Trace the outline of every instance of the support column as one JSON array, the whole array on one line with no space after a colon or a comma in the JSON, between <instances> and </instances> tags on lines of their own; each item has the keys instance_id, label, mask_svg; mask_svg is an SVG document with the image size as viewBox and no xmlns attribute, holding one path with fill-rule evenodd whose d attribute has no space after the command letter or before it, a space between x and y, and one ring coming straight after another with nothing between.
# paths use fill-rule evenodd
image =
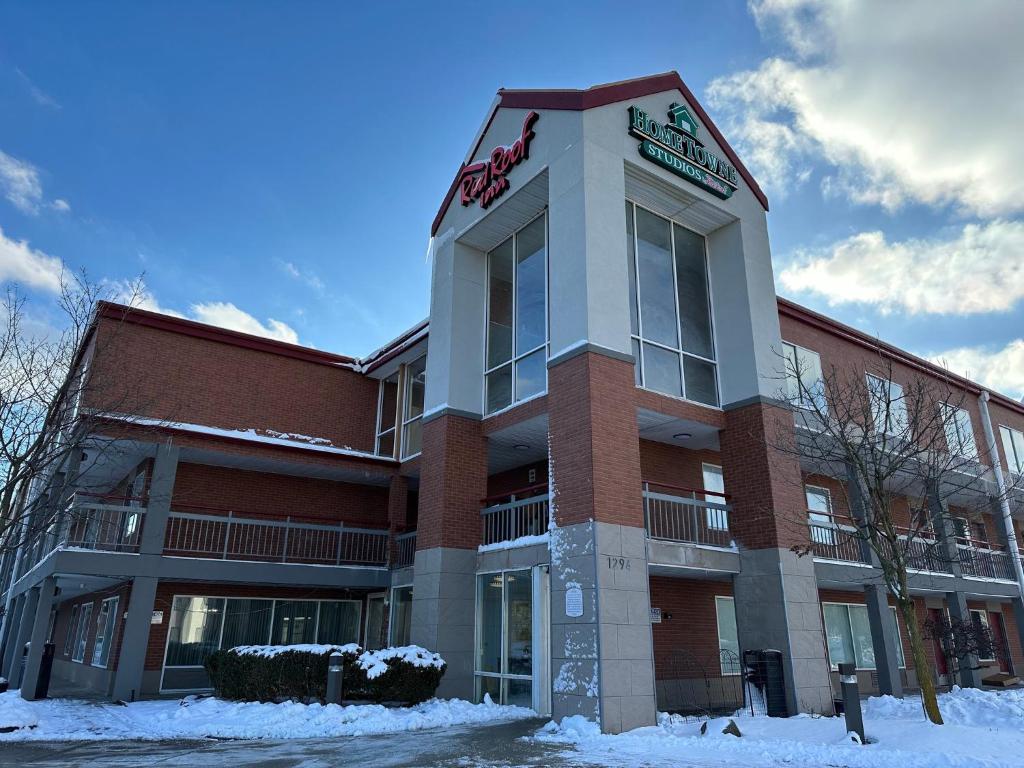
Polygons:
<instances>
[{"instance_id":1,"label":"support column","mask_svg":"<svg viewBox=\"0 0 1024 768\"><path fill-rule=\"evenodd\" d=\"M961 687L970 688L980 687L980 672L978 668L978 657L974 654L969 654L957 659ZM951 619L959 620L968 624L971 620L965 596L961 591L946 593L946 599Z\"/></svg>"},{"instance_id":2,"label":"support column","mask_svg":"<svg viewBox=\"0 0 1024 768\"><path fill-rule=\"evenodd\" d=\"M144 668L158 579L154 577L136 577L133 581L128 603L127 616L124 621L120 654L114 680L112 695L113 700L134 701L141 693Z\"/></svg>"},{"instance_id":3,"label":"support column","mask_svg":"<svg viewBox=\"0 0 1024 768\"><path fill-rule=\"evenodd\" d=\"M656 707L647 556L641 491L642 487L632 361L587 351L549 367L549 462L553 518L558 528L551 532L551 603L552 715L555 720L577 713L599 721L603 732L616 733L656 723Z\"/></svg>"},{"instance_id":4,"label":"support column","mask_svg":"<svg viewBox=\"0 0 1024 768\"><path fill-rule=\"evenodd\" d=\"M56 582L53 576L47 576L38 588L39 592L34 617L25 616L25 624L31 624L30 647L23 675L20 684L22 698L28 700L34 700L44 649L51 611L54 601L56 589Z\"/></svg>"},{"instance_id":5,"label":"support column","mask_svg":"<svg viewBox=\"0 0 1024 768\"><path fill-rule=\"evenodd\" d=\"M414 572L411 641L440 654L449 665L438 690L438 696L472 699L474 694L473 668L476 562L481 529L480 502L487 494L487 446L478 419L447 413L428 420L423 424L423 449L421 458L420 507Z\"/></svg>"},{"instance_id":6,"label":"support column","mask_svg":"<svg viewBox=\"0 0 1024 768\"><path fill-rule=\"evenodd\" d=\"M792 547L806 548L810 538L799 461L780 442L795 439L792 412L764 400L726 410L726 428L719 434L725 486L731 496L730 528L740 545L741 572L734 579L739 640L742 650L771 649L782 650L788 712L832 713L833 709L830 678L813 557L796 555Z\"/></svg>"},{"instance_id":7,"label":"support column","mask_svg":"<svg viewBox=\"0 0 1024 768\"><path fill-rule=\"evenodd\" d=\"M29 642L31 637L36 614L36 610L39 603L41 587L36 585L24 593L24 603L18 629L14 635L15 641L10 665L9 686L11 690L19 688L22 680L22 656L25 644Z\"/></svg>"},{"instance_id":8,"label":"support column","mask_svg":"<svg viewBox=\"0 0 1024 768\"><path fill-rule=\"evenodd\" d=\"M903 697L902 679L899 668L897 648L900 641L897 623L892 620L892 614L888 604L888 589L882 584L866 584L865 595L880 694ZM861 480L854 467L847 464L847 485L852 515L860 527L866 525L870 519L870 510ZM881 567L876 553L864 539L860 538L858 542L863 560L877 569Z\"/></svg>"},{"instance_id":9,"label":"support column","mask_svg":"<svg viewBox=\"0 0 1024 768\"><path fill-rule=\"evenodd\" d=\"M161 555L163 551L167 521L169 514L180 449L169 440L158 445L154 463L140 546L140 553Z\"/></svg>"},{"instance_id":10,"label":"support column","mask_svg":"<svg viewBox=\"0 0 1024 768\"><path fill-rule=\"evenodd\" d=\"M17 643L26 600L26 596L23 592L15 598L11 605L10 617L6 627L3 650L2 667L0 667L0 676L6 677L9 681L13 681L13 659L17 658L16 653Z\"/></svg>"}]
</instances>

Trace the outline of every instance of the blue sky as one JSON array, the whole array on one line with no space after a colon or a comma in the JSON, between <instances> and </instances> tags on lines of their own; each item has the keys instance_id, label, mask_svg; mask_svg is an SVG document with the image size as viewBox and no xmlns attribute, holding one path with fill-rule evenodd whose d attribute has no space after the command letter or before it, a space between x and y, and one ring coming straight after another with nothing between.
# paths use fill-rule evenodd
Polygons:
<instances>
[{"instance_id":1,"label":"blue sky","mask_svg":"<svg viewBox=\"0 0 1024 768\"><path fill-rule=\"evenodd\" d=\"M115 283L143 273L154 306L204 320L259 323L265 332L334 351L363 355L428 314L429 267L425 255L432 216L498 87L577 87L677 69L767 189L772 205L769 221L780 292L922 354L942 355L1003 390L1024 394L1024 324L1020 208L1011 162L1022 159L1012 133L989 128L966 160L938 131L949 131L949 113L988 109L1012 123L1011 99L991 105L995 84L963 65L944 74L940 52L954 34L991 41L1012 19L974 25L955 20L952 6L929 13L934 29L916 32L923 11L881 15L883 6L849 10L805 0L663 4L648 12L628 3L361 3L278 2L19 3L1 0L0 13L0 279L18 279L45 300L46 279L27 280L16 259L55 259ZM946 104L936 77L962 78L948 85L960 101ZM1020 82L1021 65L1010 60L1007 83ZM999 183L982 182L998 166Z\"/></svg>"}]
</instances>

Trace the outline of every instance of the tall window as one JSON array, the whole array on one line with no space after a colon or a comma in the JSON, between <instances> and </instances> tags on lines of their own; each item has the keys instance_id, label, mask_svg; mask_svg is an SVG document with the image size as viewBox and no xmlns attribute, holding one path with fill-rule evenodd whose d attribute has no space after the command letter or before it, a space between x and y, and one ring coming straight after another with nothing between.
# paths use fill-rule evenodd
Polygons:
<instances>
[{"instance_id":1,"label":"tall window","mask_svg":"<svg viewBox=\"0 0 1024 768\"><path fill-rule=\"evenodd\" d=\"M627 201L626 208L632 346L636 365L636 384L644 388L714 406L719 405L717 376L705 242L703 237Z\"/></svg>"},{"instance_id":2,"label":"tall window","mask_svg":"<svg viewBox=\"0 0 1024 768\"><path fill-rule=\"evenodd\" d=\"M999 429L1004 453L1009 471L1019 475L1024 473L1024 434L1020 431L1004 426L1000 426Z\"/></svg>"},{"instance_id":3,"label":"tall window","mask_svg":"<svg viewBox=\"0 0 1024 768\"><path fill-rule=\"evenodd\" d=\"M478 576L477 601L477 640L476 667L477 699L482 700L487 693L494 702L532 707L532 582L530 569Z\"/></svg>"},{"instance_id":4,"label":"tall window","mask_svg":"<svg viewBox=\"0 0 1024 768\"><path fill-rule=\"evenodd\" d=\"M379 389L375 454L383 456L393 457L395 452L397 405L399 374L396 372L381 381Z\"/></svg>"},{"instance_id":5,"label":"tall window","mask_svg":"<svg viewBox=\"0 0 1024 768\"><path fill-rule=\"evenodd\" d=\"M406 459L420 453L422 449L422 420L424 405L426 366L426 354L405 367L405 387L402 424L402 458Z\"/></svg>"},{"instance_id":6,"label":"tall window","mask_svg":"<svg viewBox=\"0 0 1024 768\"><path fill-rule=\"evenodd\" d=\"M111 597L102 601L96 624L96 636L91 662L93 666L106 667L113 641L113 635L117 622L118 597Z\"/></svg>"},{"instance_id":7,"label":"tall window","mask_svg":"<svg viewBox=\"0 0 1024 768\"><path fill-rule=\"evenodd\" d=\"M858 669L867 670L877 669L867 606L858 604L824 603L823 611L829 658L832 667L837 668L838 664L853 662ZM895 636L898 640L896 647L898 666L902 668L905 664L896 611L895 607L890 606L891 616L896 630Z\"/></svg>"},{"instance_id":8,"label":"tall window","mask_svg":"<svg viewBox=\"0 0 1024 768\"><path fill-rule=\"evenodd\" d=\"M979 662L994 662L996 659L996 649L995 644L992 640L992 636L989 619L987 611L978 609L970 609L969 613L971 621L980 639L978 651L978 658Z\"/></svg>"},{"instance_id":9,"label":"tall window","mask_svg":"<svg viewBox=\"0 0 1024 768\"><path fill-rule=\"evenodd\" d=\"M72 608L64 643L63 652L63 656L69 656L73 650L77 631L79 606L75 604Z\"/></svg>"},{"instance_id":10,"label":"tall window","mask_svg":"<svg viewBox=\"0 0 1024 768\"><path fill-rule=\"evenodd\" d=\"M83 662L87 643L93 608L93 604L89 603L83 605L79 615L79 620L76 630L72 660L76 662Z\"/></svg>"},{"instance_id":11,"label":"tall window","mask_svg":"<svg viewBox=\"0 0 1024 768\"><path fill-rule=\"evenodd\" d=\"M716 612L720 654L720 666L722 675L735 675L741 673L740 649L738 639L737 625L734 601L733 597L716 596Z\"/></svg>"},{"instance_id":12,"label":"tall window","mask_svg":"<svg viewBox=\"0 0 1024 768\"><path fill-rule=\"evenodd\" d=\"M968 459L978 459L978 454L970 413L965 409L943 403L940 405L947 443L950 453Z\"/></svg>"},{"instance_id":13,"label":"tall window","mask_svg":"<svg viewBox=\"0 0 1024 768\"><path fill-rule=\"evenodd\" d=\"M485 380L485 403L487 414L546 391L547 298L546 237L545 215L541 215L489 253L487 257L488 287Z\"/></svg>"},{"instance_id":14,"label":"tall window","mask_svg":"<svg viewBox=\"0 0 1024 768\"><path fill-rule=\"evenodd\" d=\"M389 644L394 647L406 646L410 643L411 627L411 617L413 590L410 586L392 588L389 615Z\"/></svg>"},{"instance_id":15,"label":"tall window","mask_svg":"<svg viewBox=\"0 0 1024 768\"><path fill-rule=\"evenodd\" d=\"M817 352L786 342L782 342L787 396L789 402L806 409L824 412L826 408L824 385L820 357Z\"/></svg>"},{"instance_id":16,"label":"tall window","mask_svg":"<svg viewBox=\"0 0 1024 768\"><path fill-rule=\"evenodd\" d=\"M703 486L704 490L712 493L705 495L705 501L712 504L725 505L724 490L724 483L722 467L717 465L702 463ZM706 507L706 520L709 529L728 531L728 511L722 508Z\"/></svg>"},{"instance_id":17,"label":"tall window","mask_svg":"<svg viewBox=\"0 0 1024 768\"><path fill-rule=\"evenodd\" d=\"M835 544L836 536L831 507L829 491L825 488L805 486L805 494L812 541L830 545Z\"/></svg>"},{"instance_id":18,"label":"tall window","mask_svg":"<svg viewBox=\"0 0 1024 768\"><path fill-rule=\"evenodd\" d=\"M867 382L874 429L877 434L896 435L906 435L908 420L906 405L902 386L890 380L887 380L868 374Z\"/></svg>"}]
</instances>

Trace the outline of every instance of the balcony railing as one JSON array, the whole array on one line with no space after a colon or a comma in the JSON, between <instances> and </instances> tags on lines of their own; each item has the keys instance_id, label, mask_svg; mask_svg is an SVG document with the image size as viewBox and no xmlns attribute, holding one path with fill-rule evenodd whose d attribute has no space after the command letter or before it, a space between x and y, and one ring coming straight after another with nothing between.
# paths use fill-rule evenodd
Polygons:
<instances>
[{"instance_id":1,"label":"balcony railing","mask_svg":"<svg viewBox=\"0 0 1024 768\"><path fill-rule=\"evenodd\" d=\"M394 565L395 568L404 568L413 566L415 557L417 531L410 531L396 536L396 555Z\"/></svg>"},{"instance_id":2,"label":"balcony railing","mask_svg":"<svg viewBox=\"0 0 1024 768\"><path fill-rule=\"evenodd\" d=\"M850 526L809 521L811 548L814 558L854 563L865 563L865 559L861 551L860 541L855 535L856 529Z\"/></svg>"},{"instance_id":3,"label":"balcony railing","mask_svg":"<svg viewBox=\"0 0 1024 768\"><path fill-rule=\"evenodd\" d=\"M996 548L988 544L980 545L967 545L959 544L958 551L961 571L964 576L987 579L1015 580L1016 576L1009 552L1001 548Z\"/></svg>"},{"instance_id":4,"label":"balcony railing","mask_svg":"<svg viewBox=\"0 0 1024 768\"><path fill-rule=\"evenodd\" d=\"M728 522L730 507L725 501L726 497L711 491L645 483L643 490L643 498L646 530L650 538L678 542L727 548L733 545Z\"/></svg>"},{"instance_id":5,"label":"balcony railing","mask_svg":"<svg viewBox=\"0 0 1024 768\"><path fill-rule=\"evenodd\" d=\"M527 536L538 536L547 533L549 525L549 497L545 486L539 485L523 489L503 496L485 499L483 503L487 504L497 498L505 498L509 501L488 505L481 510L482 530L482 544L489 545L520 539Z\"/></svg>"},{"instance_id":6,"label":"balcony railing","mask_svg":"<svg viewBox=\"0 0 1024 768\"><path fill-rule=\"evenodd\" d=\"M240 516L234 514L218 515L172 511L167 522L164 549L164 555L304 564L386 566L388 562L389 534L388 530L351 527L343 523L325 524L292 521L290 517L283 520Z\"/></svg>"},{"instance_id":7,"label":"balcony railing","mask_svg":"<svg viewBox=\"0 0 1024 768\"><path fill-rule=\"evenodd\" d=\"M61 522L57 545L66 547L118 552L138 552L146 508L111 504L78 502L72 505Z\"/></svg>"}]
</instances>

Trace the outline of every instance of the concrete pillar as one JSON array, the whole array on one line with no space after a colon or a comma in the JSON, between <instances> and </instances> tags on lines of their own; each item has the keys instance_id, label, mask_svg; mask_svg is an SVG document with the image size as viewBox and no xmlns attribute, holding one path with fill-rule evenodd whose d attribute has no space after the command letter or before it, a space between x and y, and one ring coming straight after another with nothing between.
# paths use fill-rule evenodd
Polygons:
<instances>
[{"instance_id":1,"label":"concrete pillar","mask_svg":"<svg viewBox=\"0 0 1024 768\"><path fill-rule=\"evenodd\" d=\"M552 531L551 594L552 713L554 719L577 714L599 720L603 732L616 733L656 723L653 647L638 435L635 407L633 362L607 355L584 351L549 367L549 427L552 510L557 529Z\"/></svg>"},{"instance_id":2,"label":"concrete pillar","mask_svg":"<svg viewBox=\"0 0 1024 768\"><path fill-rule=\"evenodd\" d=\"M900 640L897 623L893 620L893 613L888 602L888 591L885 586L878 584L868 584L864 587L880 694L903 697L902 680L899 667L898 647Z\"/></svg>"},{"instance_id":3,"label":"concrete pillar","mask_svg":"<svg viewBox=\"0 0 1024 768\"><path fill-rule=\"evenodd\" d=\"M136 577L133 581L128 603L127 616L123 623L123 633L117 669L115 673L112 695L113 700L132 701L138 698L141 692L145 660L158 580L154 577Z\"/></svg>"},{"instance_id":4,"label":"concrete pillar","mask_svg":"<svg viewBox=\"0 0 1024 768\"><path fill-rule=\"evenodd\" d=\"M140 554L161 554L163 550L167 520L169 514L180 449L169 440L158 445L154 463L140 546Z\"/></svg>"},{"instance_id":5,"label":"concrete pillar","mask_svg":"<svg viewBox=\"0 0 1024 768\"><path fill-rule=\"evenodd\" d=\"M9 681L13 679L12 660L17 658L17 639L19 635L21 621L27 596L23 593L15 597L11 604L9 620L5 626L5 633L3 649L2 666L0 666L0 676L6 677Z\"/></svg>"},{"instance_id":6,"label":"concrete pillar","mask_svg":"<svg viewBox=\"0 0 1024 768\"><path fill-rule=\"evenodd\" d=\"M900 641L897 624L892 619L892 614L888 604L888 589L882 584L869 584L864 587L880 694L902 697L903 692L897 652L897 646ZM848 493L852 516L859 526L870 521L870 509L861 478L854 467L848 463L846 468ZM863 561L877 568L881 565L876 553L864 538L858 538Z\"/></svg>"},{"instance_id":7,"label":"concrete pillar","mask_svg":"<svg viewBox=\"0 0 1024 768\"><path fill-rule=\"evenodd\" d=\"M28 590L24 595L25 599L18 628L13 636L15 640L8 678L10 690L16 689L20 687L22 676L22 656L25 644L30 640L36 615L36 610L40 600L40 585Z\"/></svg>"},{"instance_id":8,"label":"concrete pillar","mask_svg":"<svg viewBox=\"0 0 1024 768\"><path fill-rule=\"evenodd\" d=\"M49 622L51 610L53 606L56 590L56 582L53 576L47 576L38 588L39 592L34 617L25 616L25 624L31 624L30 649L20 685L22 698L29 700L35 699L35 695Z\"/></svg>"},{"instance_id":9,"label":"concrete pillar","mask_svg":"<svg viewBox=\"0 0 1024 768\"><path fill-rule=\"evenodd\" d=\"M741 650L774 649L782 651L789 714L833 712L830 678L813 557L796 555L792 547L806 547L810 538L799 462L778 443L794 433L792 412L769 402L756 402L726 410L726 427L720 435L724 482L731 496L730 528L740 546L741 571L734 579L734 593Z\"/></svg>"},{"instance_id":10,"label":"concrete pillar","mask_svg":"<svg viewBox=\"0 0 1024 768\"><path fill-rule=\"evenodd\" d=\"M438 690L438 696L472 699L474 693L473 666L477 547L481 541L480 502L487 494L487 448L478 419L451 414L443 414L425 421L423 428L423 449L421 463L419 522L414 570L411 641L440 654L449 665Z\"/></svg>"},{"instance_id":11,"label":"concrete pillar","mask_svg":"<svg viewBox=\"0 0 1024 768\"><path fill-rule=\"evenodd\" d=\"M957 659L961 687L980 688L980 674L977 655L969 654ZM946 593L946 599L951 619L958 620L969 624L971 620L964 593L958 591Z\"/></svg>"}]
</instances>

